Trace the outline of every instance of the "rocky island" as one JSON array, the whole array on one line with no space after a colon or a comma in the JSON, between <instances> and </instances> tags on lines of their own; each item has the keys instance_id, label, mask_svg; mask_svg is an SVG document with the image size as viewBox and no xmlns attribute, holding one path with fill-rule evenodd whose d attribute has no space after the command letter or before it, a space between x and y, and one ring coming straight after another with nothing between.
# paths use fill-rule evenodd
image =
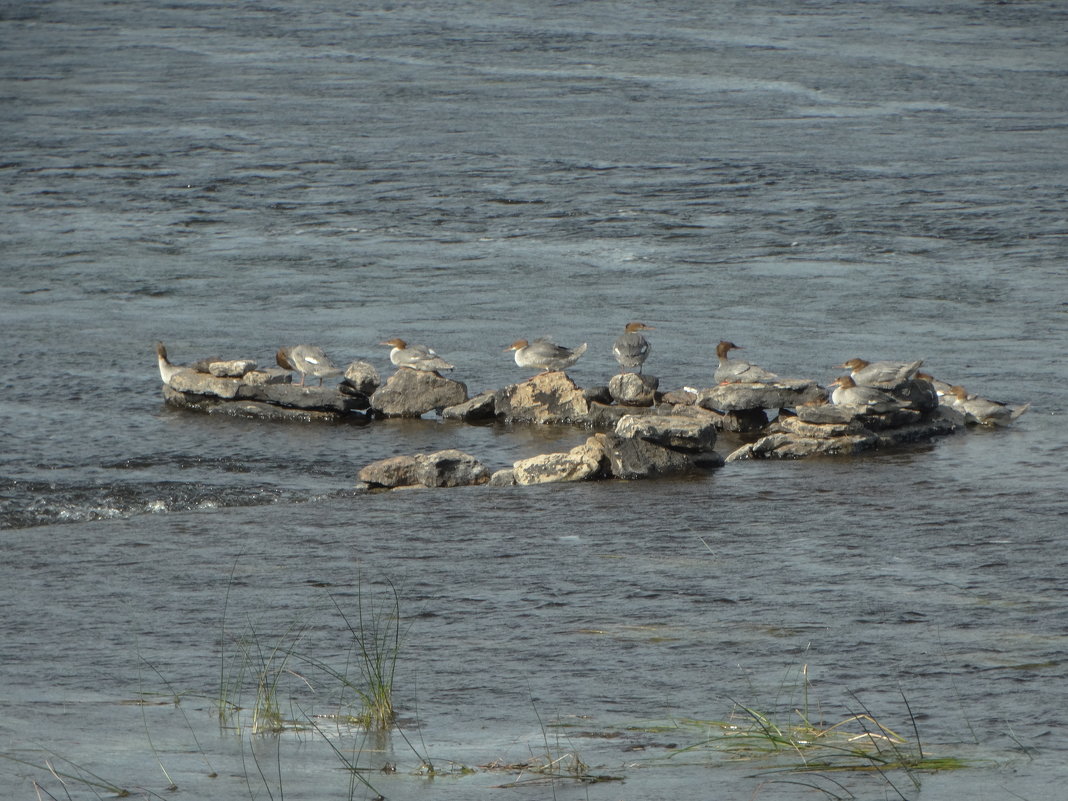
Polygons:
<instances>
[{"instance_id":1,"label":"rocky island","mask_svg":"<svg viewBox=\"0 0 1068 801\"><path fill-rule=\"evenodd\" d=\"M361 468L358 480L372 489L411 486L442 487L481 484L501 486L616 478L631 480L713 469L736 460L854 455L867 451L924 442L959 431L969 424L1007 425L1027 409L984 400L917 371L921 363L870 363L855 359L842 365L853 372L834 381L831 392L812 379L782 378L738 360L727 360L722 342L720 362L727 379L708 388L683 388L662 392L656 376L626 371L612 377L606 386L579 387L563 369L548 369L524 381L470 396L466 384L443 376L434 367L452 368L431 351L392 340L394 363L409 358L383 383L374 365L360 360L338 369L321 354L299 374L337 376L336 386L306 386L293 383L295 349L280 349L276 365L262 369L251 359L203 359L188 365L171 364L164 346L157 343L157 358L166 404L180 409L269 420L325 421L362 424L388 418L415 418L430 413L472 424L576 426L593 432L584 443L567 451L518 460L509 468L492 472L475 457L457 450L389 457ZM729 432L747 440L724 457L715 451L719 432ZM754 375L762 380L738 380Z\"/></svg>"}]
</instances>

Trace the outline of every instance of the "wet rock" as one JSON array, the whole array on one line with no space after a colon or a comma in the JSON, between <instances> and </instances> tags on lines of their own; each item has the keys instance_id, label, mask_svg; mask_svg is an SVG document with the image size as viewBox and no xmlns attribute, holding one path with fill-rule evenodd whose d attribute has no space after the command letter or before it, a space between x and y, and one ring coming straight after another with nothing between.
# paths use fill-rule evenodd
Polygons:
<instances>
[{"instance_id":1,"label":"wet rock","mask_svg":"<svg viewBox=\"0 0 1068 801\"><path fill-rule=\"evenodd\" d=\"M711 451L715 446L717 435L715 423L710 419L701 420L692 415L663 415L627 416L620 419L615 428L615 433L620 437L629 439L639 438L652 443L677 450L693 452Z\"/></svg>"},{"instance_id":2,"label":"wet rock","mask_svg":"<svg viewBox=\"0 0 1068 801\"><path fill-rule=\"evenodd\" d=\"M376 368L370 363L363 361L354 361L348 365L343 376L342 385L350 387L358 393L370 397L381 385L381 378Z\"/></svg>"},{"instance_id":3,"label":"wet rock","mask_svg":"<svg viewBox=\"0 0 1068 801\"><path fill-rule=\"evenodd\" d=\"M409 486L440 487L453 487L487 483L490 477L489 470L475 458L459 450L451 449L427 454L394 456L374 462L362 468L357 475L359 480L373 487L391 488Z\"/></svg>"},{"instance_id":4,"label":"wet rock","mask_svg":"<svg viewBox=\"0 0 1068 801\"><path fill-rule=\"evenodd\" d=\"M524 485L576 481L599 477L602 471L602 463L605 456L603 445L597 437L590 437L586 442L564 453L556 453L544 454L515 462L512 469L515 484Z\"/></svg>"},{"instance_id":5,"label":"wet rock","mask_svg":"<svg viewBox=\"0 0 1068 801\"><path fill-rule=\"evenodd\" d=\"M463 383L443 377L434 372L401 368L374 392L370 399L371 408L387 417L418 417L430 411L455 405L467 401L467 388Z\"/></svg>"},{"instance_id":6,"label":"wet rock","mask_svg":"<svg viewBox=\"0 0 1068 801\"><path fill-rule=\"evenodd\" d=\"M497 395L496 414L507 422L526 422L542 424L559 424L584 423L589 409L589 404L582 390L562 371L553 371L540 374L526 381L505 387Z\"/></svg>"},{"instance_id":7,"label":"wet rock","mask_svg":"<svg viewBox=\"0 0 1068 801\"><path fill-rule=\"evenodd\" d=\"M730 411L722 412L719 418L719 424L722 430L734 433L746 433L764 429L768 423L768 417L763 409L749 409L751 410Z\"/></svg>"},{"instance_id":8,"label":"wet rock","mask_svg":"<svg viewBox=\"0 0 1068 801\"><path fill-rule=\"evenodd\" d=\"M462 403L447 407L442 412L442 418L461 420L467 422L478 422L493 419L496 414L496 391L486 391Z\"/></svg>"},{"instance_id":9,"label":"wet rock","mask_svg":"<svg viewBox=\"0 0 1068 801\"><path fill-rule=\"evenodd\" d=\"M257 364L255 360L221 360L208 363L207 368L207 372L211 375L217 377L235 377L240 378L256 368Z\"/></svg>"},{"instance_id":10,"label":"wet rock","mask_svg":"<svg viewBox=\"0 0 1068 801\"><path fill-rule=\"evenodd\" d=\"M907 404L912 408L922 412L932 411L939 406L939 397L932 383L926 380L918 379L912 379L896 387L891 394L896 398Z\"/></svg>"},{"instance_id":11,"label":"wet rock","mask_svg":"<svg viewBox=\"0 0 1068 801\"><path fill-rule=\"evenodd\" d=\"M516 482L513 470L509 468L496 471L491 475L488 484L493 487L500 487L515 486Z\"/></svg>"},{"instance_id":12,"label":"wet rock","mask_svg":"<svg viewBox=\"0 0 1068 801\"><path fill-rule=\"evenodd\" d=\"M283 406L296 409L329 411L341 413L367 408L366 398L356 398L344 395L338 389L331 387L303 387L290 383L260 385L242 384L237 391L235 398L241 400L251 400Z\"/></svg>"},{"instance_id":13,"label":"wet rock","mask_svg":"<svg viewBox=\"0 0 1068 801\"><path fill-rule=\"evenodd\" d=\"M274 421L325 422L344 422L365 423L369 420L366 416L346 410L342 411L330 411L317 408L298 409L255 400L225 399L215 396L181 392L164 384L163 391L164 400L169 407L217 415L251 418Z\"/></svg>"},{"instance_id":14,"label":"wet rock","mask_svg":"<svg viewBox=\"0 0 1068 801\"><path fill-rule=\"evenodd\" d=\"M739 383L723 384L699 391L696 403L701 407L723 411L739 411L793 408L801 404L826 399L828 393L814 381L806 379L780 379L773 383Z\"/></svg>"},{"instance_id":15,"label":"wet rock","mask_svg":"<svg viewBox=\"0 0 1068 801\"><path fill-rule=\"evenodd\" d=\"M741 447L727 457L727 462L757 458L804 458L814 456L854 455L867 451L927 441L953 432L957 428L952 420L939 414L924 416L916 410L900 410L894 417L910 421L890 427L887 415L856 415L849 420L817 423L807 421L799 417L785 417L775 422L771 433L754 443ZM914 417L901 417L906 411ZM847 407L831 407L841 410L848 411Z\"/></svg>"},{"instance_id":16,"label":"wet rock","mask_svg":"<svg viewBox=\"0 0 1068 801\"><path fill-rule=\"evenodd\" d=\"M484 465L472 456L456 449L448 449L441 451L415 456L417 464L414 474L417 483L429 487L450 487L474 485L488 483L491 474Z\"/></svg>"},{"instance_id":17,"label":"wet rock","mask_svg":"<svg viewBox=\"0 0 1068 801\"><path fill-rule=\"evenodd\" d=\"M243 384L241 379L217 377L213 376L206 372L196 371L190 368L176 369L166 384L176 391L200 395L204 395L227 399L235 398Z\"/></svg>"},{"instance_id":18,"label":"wet rock","mask_svg":"<svg viewBox=\"0 0 1068 801\"><path fill-rule=\"evenodd\" d=\"M590 404L588 412L585 419L585 423L588 427L596 429L614 430L619 420L626 416L643 415L647 414L651 415L656 413L656 409L652 407L632 407L600 404L595 402Z\"/></svg>"},{"instance_id":19,"label":"wet rock","mask_svg":"<svg viewBox=\"0 0 1068 801\"><path fill-rule=\"evenodd\" d=\"M870 433L836 437L816 438L799 437L787 433L776 433L764 437L753 443L745 445L728 455L725 461L730 462L746 459L771 458L799 459L815 456L854 455L875 447L878 438Z\"/></svg>"},{"instance_id":20,"label":"wet rock","mask_svg":"<svg viewBox=\"0 0 1068 801\"><path fill-rule=\"evenodd\" d=\"M695 469L697 465L693 455L661 446L640 438L626 438L613 434L599 434L608 460L610 475L623 479L634 480L687 472Z\"/></svg>"},{"instance_id":21,"label":"wet rock","mask_svg":"<svg viewBox=\"0 0 1068 801\"><path fill-rule=\"evenodd\" d=\"M415 485L421 482L416 478L420 463L415 455L402 455L379 460L363 467L358 474L359 480L373 487L384 487L389 488Z\"/></svg>"},{"instance_id":22,"label":"wet rock","mask_svg":"<svg viewBox=\"0 0 1068 801\"><path fill-rule=\"evenodd\" d=\"M612 396L608 386L601 385L591 387L587 387L582 390L585 397L590 404L599 403L607 405L612 403Z\"/></svg>"},{"instance_id":23,"label":"wet rock","mask_svg":"<svg viewBox=\"0 0 1068 801\"><path fill-rule=\"evenodd\" d=\"M659 385L659 379L655 376L632 373L622 373L614 376L609 381L608 388L613 400L620 405L633 406L651 406L655 401L655 395Z\"/></svg>"}]
</instances>

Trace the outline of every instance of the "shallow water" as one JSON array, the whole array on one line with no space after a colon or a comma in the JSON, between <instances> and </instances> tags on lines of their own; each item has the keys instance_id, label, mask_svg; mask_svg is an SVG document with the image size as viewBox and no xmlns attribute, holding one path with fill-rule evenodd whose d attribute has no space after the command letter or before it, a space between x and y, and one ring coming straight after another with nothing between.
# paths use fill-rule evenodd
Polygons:
<instances>
[{"instance_id":1,"label":"shallow water","mask_svg":"<svg viewBox=\"0 0 1068 801\"><path fill-rule=\"evenodd\" d=\"M197 797L347 798L347 772L320 732L268 737L221 729L212 713L225 656L251 635L266 648L283 643L293 624L306 627L299 651L343 662L348 635L338 611L397 589L404 633L395 689L402 727L377 743L316 717L342 750L360 745L375 788L390 798L466 798L503 783L528 798L628 798L729 797L790 798L813 794L792 779L858 797L1053 799L1065 780L1065 471L1066 207L1064 84L1068 13L1059 4L809 4L791 13L774 4L493 4L343 4L326 1L274 5L41 3L0 10L3 131L0 313L11 348L2 386L0 665L0 785L29 798L34 780L62 796L58 780L30 764L66 759L116 784L162 794L170 781ZM727 337L773 371L830 380L843 358L925 358L930 371L990 397L1033 406L1012 430L966 432L910 452L793 464L733 463L707 477L649 482L365 495L352 490L357 469L382 456L460 446L493 467L581 442L586 432L411 421L358 426L273 425L184 414L163 407L151 343L162 338L178 362L216 353L268 360L278 345L315 340L337 359L387 362L378 342L393 335L434 345L473 393L524 378L501 348L523 335L591 345L572 375L582 384L603 383L614 371L609 342L629 319L656 325L649 368L666 388L710 382L713 343ZM793 758L737 760L716 747L684 751L706 734L684 720L725 720L739 702L792 719L808 666L808 700L829 725L865 708L881 722L935 753L970 760L967 769L926 774L769 774ZM623 784L526 783L529 774L457 767L517 763L547 750L575 751L598 773L624 777ZM287 673L283 696L294 719L336 711L337 688L303 671L311 686ZM446 775L417 775L424 758ZM72 797L96 797L75 781Z\"/></svg>"}]
</instances>

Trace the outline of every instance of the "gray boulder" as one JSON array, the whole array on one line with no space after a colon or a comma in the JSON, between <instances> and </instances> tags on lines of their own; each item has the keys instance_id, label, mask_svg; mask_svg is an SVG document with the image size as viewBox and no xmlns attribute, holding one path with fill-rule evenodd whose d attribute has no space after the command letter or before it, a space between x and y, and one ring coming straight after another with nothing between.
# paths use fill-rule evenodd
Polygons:
<instances>
[{"instance_id":1,"label":"gray boulder","mask_svg":"<svg viewBox=\"0 0 1068 801\"><path fill-rule=\"evenodd\" d=\"M468 422L478 422L493 419L496 414L496 393L492 391L486 391L462 403L447 407L442 412L442 417L446 419L453 419Z\"/></svg>"},{"instance_id":2,"label":"gray boulder","mask_svg":"<svg viewBox=\"0 0 1068 801\"><path fill-rule=\"evenodd\" d=\"M655 376L632 373L623 373L612 376L607 387L613 400L620 405L633 406L651 406L655 401L656 390L659 386L659 379Z\"/></svg>"},{"instance_id":3,"label":"gray boulder","mask_svg":"<svg viewBox=\"0 0 1068 801\"><path fill-rule=\"evenodd\" d=\"M687 472L695 469L697 465L694 455L658 445L640 438L626 438L613 434L599 434L594 436L600 438L608 460L610 474L617 478L633 480Z\"/></svg>"},{"instance_id":4,"label":"gray boulder","mask_svg":"<svg viewBox=\"0 0 1068 801\"><path fill-rule=\"evenodd\" d=\"M490 477L488 469L472 456L454 449L425 454L394 456L374 462L362 468L358 474L358 480L372 486L390 488L408 486L441 487L452 487L486 483Z\"/></svg>"},{"instance_id":5,"label":"gray boulder","mask_svg":"<svg viewBox=\"0 0 1068 801\"><path fill-rule=\"evenodd\" d=\"M500 487L515 486L516 482L513 470L509 468L496 471L491 475L488 484L493 487Z\"/></svg>"},{"instance_id":6,"label":"gray boulder","mask_svg":"<svg viewBox=\"0 0 1068 801\"><path fill-rule=\"evenodd\" d=\"M351 388L357 392L369 397L381 386L381 378L376 368L370 363L363 361L354 361L348 365L343 375L342 384Z\"/></svg>"},{"instance_id":7,"label":"gray boulder","mask_svg":"<svg viewBox=\"0 0 1068 801\"><path fill-rule=\"evenodd\" d=\"M472 456L456 449L448 449L442 451L416 456L417 465L414 475L416 482L428 487L450 487L474 485L488 483L491 472L480 462Z\"/></svg>"},{"instance_id":8,"label":"gray boulder","mask_svg":"<svg viewBox=\"0 0 1068 801\"><path fill-rule=\"evenodd\" d=\"M505 387L497 393L496 408L497 416L508 422L526 422L542 424L561 424L584 423L589 409L589 404L582 390L562 371L552 371L539 374L528 380Z\"/></svg>"},{"instance_id":9,"label":"gray boulder","mask_svg":"<svg viewBox=\"0 0 1068 801\"><path fill-rule=\"evenodd\" d=\"M418 417L430 411L455 405L467 401L467 388L463 383L443 377L434 372L401 368L370 396L370 407L386 417Z\"/></svg>"},{"instance_id":10,"label":"gray boulder","mask_svg":"<svg viewBox=\"0 0 1068 801\"><path fill-rule=\"evenodd\" d=\"M711 451L715 446L717 435L715 423L710 419L703 420L693 416L672 414L664 415L625 416L618 421L614 432L620 437L627 439L639 438L652 443L677 450L693 452L702 452Z\"/></svg>"},{"instance_id":11,"label":"gray boulder","mask_svg":"<svg viewBox=\"0 0 1068 801\"><path fill-rule=\"evenodd\" d=\"M590 437L585 443L576 447L565 453L549 453L517 461L513 464L512 475L515 484L525 485L577 481L598 477L602 471L602 465L605 455L602 443L595 437Z\"/></svg>"}]
</instances>

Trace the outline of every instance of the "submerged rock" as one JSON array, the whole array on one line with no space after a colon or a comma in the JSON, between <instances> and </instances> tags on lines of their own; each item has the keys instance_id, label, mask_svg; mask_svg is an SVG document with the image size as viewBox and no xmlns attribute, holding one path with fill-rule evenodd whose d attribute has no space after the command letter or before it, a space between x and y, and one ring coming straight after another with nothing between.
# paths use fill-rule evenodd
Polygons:
<instances>
[{"instance_id":1,"label":"submerged rock","mask_svg":"<svg viewBox=\"0 0 1068 801\"><path fill-rule=\"evenodd\" d=\"M370 407L386 417L418 417L430 411L456 405L467 400L467 389L464 383L443 377L436 373L405 368L401 368L370 396Z\"/></svg>"},{"instance_id":2,"label":"submerged rock","mask_svg":"<svg viewBox=\"0 0 1068 801\"><path fill-rule=\"evenodd\" d=\"M508 386L498 392L496 402L496 415L508 422L525 422L543 424L561 424L584 423L589 409L589 404L582 390L562 371L553 371L539 374L528 380Z\"/></svg>"}]
</instances>

